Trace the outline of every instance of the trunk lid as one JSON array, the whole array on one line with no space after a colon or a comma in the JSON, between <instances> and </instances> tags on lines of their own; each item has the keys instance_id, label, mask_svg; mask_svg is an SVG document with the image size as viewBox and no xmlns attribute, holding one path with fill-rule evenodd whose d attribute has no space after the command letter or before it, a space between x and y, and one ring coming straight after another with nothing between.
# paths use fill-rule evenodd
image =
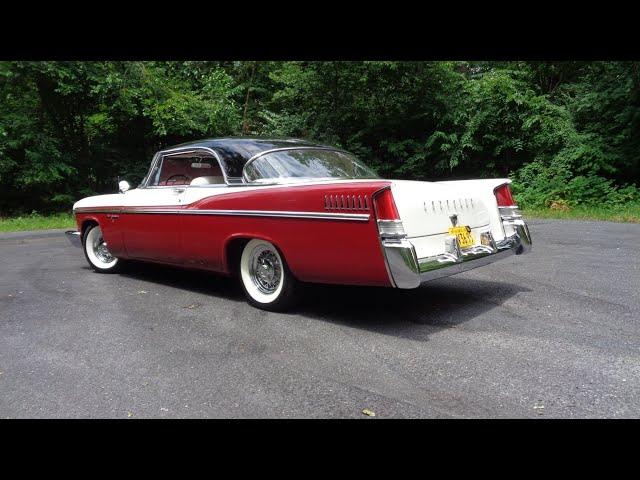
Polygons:
<instances>
[{"instance_id":1,"label":"trunk lid","mask_svg":"<svg viewBox=\"0 0 640 480\"><path fill-rule=\"evenodd\" d=\"M431 182L399 180L394 180L391 187L393 195L405 232L409 238L423 237L441 234L448 234L448 229L453 226L451 216L457 214L457 226L469 226L473 229L489 226L490 220L489 212L481 198L462 185L447 185Z\"/></svg>"}]
</instances>

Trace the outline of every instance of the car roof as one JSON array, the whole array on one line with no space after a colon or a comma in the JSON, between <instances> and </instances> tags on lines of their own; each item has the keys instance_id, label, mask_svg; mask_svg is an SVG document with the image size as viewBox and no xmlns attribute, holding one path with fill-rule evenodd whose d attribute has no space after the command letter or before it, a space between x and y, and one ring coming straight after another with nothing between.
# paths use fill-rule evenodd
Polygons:
<instances>
[{"instance_id":1,"label":"car roof","mask_svg":"<svg viewBox=\"0 0 640 480\"><path fill-rule=\"evenodd\" d=\"M296 138L239 137L225 137L221 138L204 139L180 144L164 149L163 151L181 148L206 148L214 150L220 158L227 173L227 177L241 177L243 167L248 160L256 155L266 151L280 148L303 147L310 147L333 148L329 146Z\"/></svg>"}]
</instances>

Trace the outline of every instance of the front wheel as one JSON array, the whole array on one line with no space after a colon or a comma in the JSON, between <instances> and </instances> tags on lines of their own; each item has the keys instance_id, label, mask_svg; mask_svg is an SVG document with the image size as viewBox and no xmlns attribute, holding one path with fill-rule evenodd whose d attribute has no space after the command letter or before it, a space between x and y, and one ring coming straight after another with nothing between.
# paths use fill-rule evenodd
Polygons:
<instances>
[{"instance_id":1,"label":"front wheel","mask_svg":"<svg viewBox=\"0 0 640 480\"><path fill-rule=\"evenodd\" d=\"M268 241L254 239L245 244L240 261L240 276L242 285L249 302L254 306L268 311L282 311L292 306L295 299L295 293L298 282L291 273L283 257L275 246Z\"/></svg>"},{"instance_id":2,"label":"front wheel","mask_svg":"<svg viewBox=\"0 0 640 480\"><path fill-rule=\"evenodd\" d=\"M113 256L107 248L107 244L104 240L100 227L97 225L92 225L85 231L83 239L83 249L87 260L92 268L97 272L106 273L110 273L118 271L122 264L118 258Z\"/></svg>"}]
</instances>

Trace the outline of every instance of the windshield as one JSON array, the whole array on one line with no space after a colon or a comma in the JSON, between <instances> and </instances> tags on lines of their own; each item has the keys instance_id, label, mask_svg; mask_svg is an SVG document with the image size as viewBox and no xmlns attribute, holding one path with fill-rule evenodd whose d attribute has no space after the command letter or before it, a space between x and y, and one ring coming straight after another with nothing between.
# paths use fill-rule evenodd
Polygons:
<instances>
[{"instance_id":1,"label":"windshield","mask_svg":"<svg viewBox=\"0 0 640 480\"><path fill-rule=\"evenodd\" d=\"M244 169L244 175L247 181L253 181L298 178L337 178L358 179L379 178L376 173L357 159L350 153L324 149L297 149L295 150L284 150L272 152L259 157L247 164Z\"/></svg>"}]
</instances>

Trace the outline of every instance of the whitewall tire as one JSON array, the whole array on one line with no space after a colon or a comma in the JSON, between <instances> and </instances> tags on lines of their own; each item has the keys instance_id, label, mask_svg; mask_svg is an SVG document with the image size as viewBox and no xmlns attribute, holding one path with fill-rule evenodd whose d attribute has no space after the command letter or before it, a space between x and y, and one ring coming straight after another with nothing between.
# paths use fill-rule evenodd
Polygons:
<instances>
[{"instance_id":1,"label":"whitewall tire","mask_svg":"<svg viewBox=\"0 0 640 480\"><path fill-rule=\"evenodd\" d=\"M293 304L297 282L289 270L284 258L275 246L271 243L263 240L253 239L248 242L243 249L240 261L240 276L242 285L249 302L259 308L274 311L281 311L289 307Z\"/></svg>"},{"instance_id":2,"label":"whitewall tire","mask_svg":"<svg viewBox=\"0 0 640 480\"><path fill-rule=\"evenodd\" d=\"M104 240L100 227L97 225L93 225L86 228L83 238L83 249L87 260L92 268L98 272L114 272L118 270L122 262L110 253Z\"/></svg>"}]
</instances>

